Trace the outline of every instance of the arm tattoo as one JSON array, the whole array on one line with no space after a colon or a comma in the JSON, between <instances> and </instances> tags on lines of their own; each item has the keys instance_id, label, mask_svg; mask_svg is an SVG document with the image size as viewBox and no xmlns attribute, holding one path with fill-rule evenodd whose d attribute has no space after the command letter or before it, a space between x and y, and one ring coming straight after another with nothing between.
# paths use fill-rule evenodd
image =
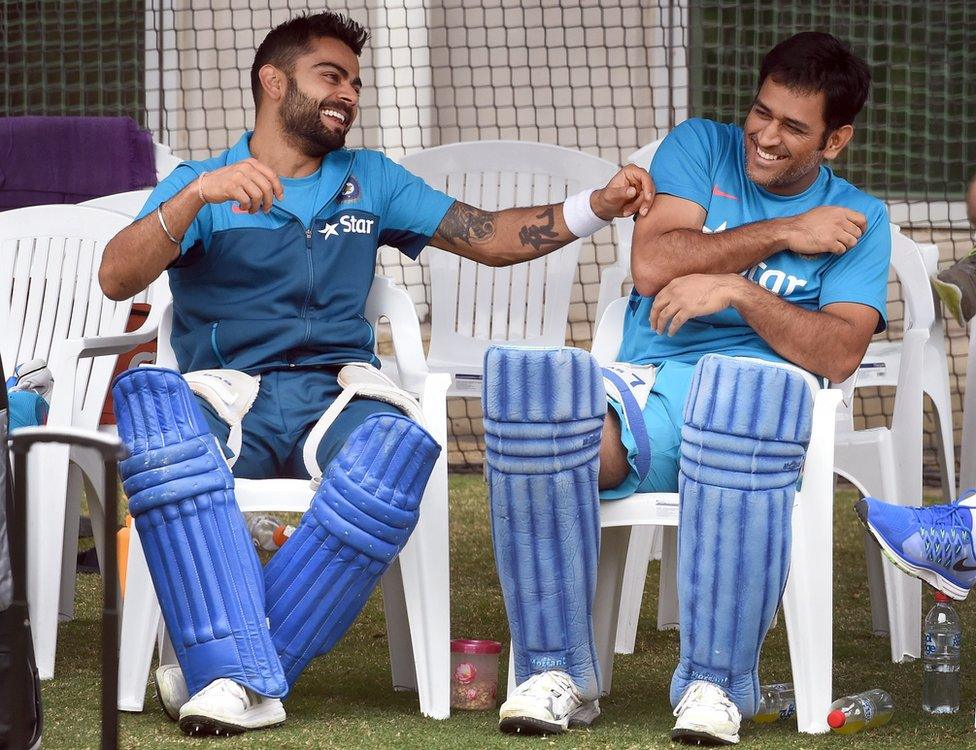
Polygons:
<instances>
[{"instance_id":1,"label":"arm tattoo","mask_svg":"<svg viewBox=\"0 0 976 750\"><path fill-rule=\"evenodd\" d=\"M519 238L523 246L532 246L538 251L543 251L547 252L555 249L566 243L566 239L560 239L554 229L555 218L554 207L549 205L535 218L545 220L544 223L529 224L522 227L519 234Z\"/></svg>"},{"instance_id":2,"label":"arm tattoo","mask_svg":"<svg viewBox=\"0 0 976 750\"><path fill-rule=\"evenodd\" d=\"M495 235L495 212L484 211L461 202L457 200L443 218L436 232L437 236L450 243L461 242L469 246L475 243L484 243L493 239Z\"/></svg>"}]
</instances>

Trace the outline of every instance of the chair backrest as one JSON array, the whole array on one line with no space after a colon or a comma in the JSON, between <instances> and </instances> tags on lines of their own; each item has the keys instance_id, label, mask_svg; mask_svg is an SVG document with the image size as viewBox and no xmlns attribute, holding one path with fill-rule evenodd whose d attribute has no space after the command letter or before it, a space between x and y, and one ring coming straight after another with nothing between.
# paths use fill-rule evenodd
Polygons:
<instances>
[{"instance_id":1,"label":"chair backrest","mask_svg":"<svg viewBox=\"0 0 976 750\"><path fill-rule=\"evenodd\" d=\"M104 246L118 232L129 224L129 219L119 214L94 208L69 205L50 205L29 207L0 213L0 357L10 366L39 357L47 359L55 379L55 392L67 384L60 382L52 352L58 343L66 339L120 334L124 332L132 301L113 302L104 296L98 283L97 274ZM75 378L75 413L83 412L89 416L100 412L116 357L81 359Z\"/></svg>"},{"instance_id":2,"label":"chair backrest","mask_svg":"<svg viewBox=\"0 0 976 750\"><path fill-rule=\"evenodd\" d=\"M429 356L431 364L445 364L480 373L484 351L493 343L514 342L527 345L560 345L564 343L572 287L578 263L580 244L577 240L544 257L508 268L491 268L430 247L426 251L431 281L431 338ZM461 201L486 210L555 203L584 188L603 186L619 169L611 162L573 150L544 144L509 141L484 141L435 147L406 156L399 163L425 181Z\"/></svg>"},{"instance_id":3,"label":"chair backrest","mask_svg":"<svg viewBox=\"0 0 976 750\"><path fill-rule=\"evenodd\" d=\"M103 196L88 200L78 205L93 207L116 212L132 219L141 211L152 191L152 188L148 188Z\"/></svg>"},{"instance_id":4,"label":"chair backrest","mask_svg":"<svg viewBox=\"0 0 976 750\"><path fill-rule=\"evenodd\" d=\"M891 266L900 283L905 303L905 329L914 328L929 330L936 320L935 309L926 262L921 248L896 225L891 223Z\"/></svg>"}]
</instances>

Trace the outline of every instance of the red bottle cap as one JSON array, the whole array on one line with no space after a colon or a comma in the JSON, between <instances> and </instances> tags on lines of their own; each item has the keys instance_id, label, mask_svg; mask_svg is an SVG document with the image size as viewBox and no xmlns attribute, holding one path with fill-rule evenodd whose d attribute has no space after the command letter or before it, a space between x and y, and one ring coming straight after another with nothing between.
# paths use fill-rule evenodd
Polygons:
<instances>
[{"instance_id":1,"label":"red bottle cap","mask_svg":"<svg viewBox=\"0 0 976 750\"><path fill-rule=\"evenodd\" d=\"M941 591L936 591L934 594L935 601L942 603L948 602L949 598L946 594Z\"/></svg>"},{"instance_id":2,"label":"red bottle cap","mask_svg":"<svg viewBox=\"0 0 976 750\"><path fill-rule=\"evenodd\" d=\"M844 726L847 718L844 712L839 709L835 709L828 714L827 721L828 725L833 729L837 729Z\"/></svg>"},{"instance_id":3,"label":"red bottle cap","mask_svg":"<svg viewBox=\"0 0 976 750\"><path fill-rule=\"evenodd\" d=\"M501 650L501 644L493 640L461 639L455 639L451 641L451 652L455 653L476 654L499 654Z\"/></svg>"}]
</instances>

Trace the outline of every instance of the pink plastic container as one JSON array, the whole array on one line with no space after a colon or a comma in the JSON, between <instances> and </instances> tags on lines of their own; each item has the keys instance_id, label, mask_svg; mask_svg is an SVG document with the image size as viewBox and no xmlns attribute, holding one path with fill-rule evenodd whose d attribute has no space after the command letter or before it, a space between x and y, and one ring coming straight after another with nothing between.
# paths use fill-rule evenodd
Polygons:
<instances>
[{"instance_id":1,"label":"pink plastic container","mask_svg":"<svg viewBox=\"0 0 976 750\"><path fill-rule=\"evenodd\" d=\"M451 708L462 710L485 710L495 708L497 691L498 663L501 646L500 642L489 640L454 639L451 643L452 670L451 685Z\"/></svg>"}]
</instances>

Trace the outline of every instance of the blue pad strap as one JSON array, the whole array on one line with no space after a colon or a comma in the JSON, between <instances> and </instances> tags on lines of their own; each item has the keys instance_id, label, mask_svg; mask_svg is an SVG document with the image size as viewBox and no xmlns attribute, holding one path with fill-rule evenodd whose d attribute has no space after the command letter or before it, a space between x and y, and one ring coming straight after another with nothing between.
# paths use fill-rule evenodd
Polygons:
<instances>
[{"instance_id":1,"label":"blue pad strap","mask_svg":"<svg viewBox=\"0 0 976 750\"><path fill-rule=\"evenodd\" d=\"M493 347L486 352L484 390L486 456L494 549L514 646L516 676L519 683L536 673L551 670L567 671L586 700L600 697L600 678L592 625L599 543L598 461L601 435L606 409L606 396L599 367L587 352L569 348L547 349Z\"/></svg>"},{"instance_id":2,"label":"blue pad strap","mask_svg":"<svg viewBox=\"0 0 976 750\"><path fill-rule=\"evenodd\" d=\"M265 696L284 697L288 688L271 638L264 613L264 588L261 567L233 493L233 477L188 385L178 373L162 368L140 367L123 372L113 384L113 402L120 436L131 456L120 463L120 472L166 625L191 696L217 678L229 678Z\"/></svg>"},{"instance_id":3,"label":"blue pad strap","mask_svg":"<svg viewBox=\"0 0 976 750\"><path fill-rule=\"evenodd\" d=\"M671 701L675 706L692 680L706 680L722 686L746 719L754 715L759 699L758 663L761 646L783 593L790 561L792 512L795 490L810 435L813 397L802 375L784 368L707 354L698 364L685 408L681 450L679 484L680 497L678 579L680 614L680 660L671 684Z\"/></svg>"},{"instance_id":4,"label":"blue pad strap","mask_svg":"<svg viewBox=\"0 0 976 750\"><path fill-rule=\"evenodd\" d=\"M422 427L404 416L385 414L368 417L353 431L327 471L308 511L287 543L266 565L267 608L271 632L290 686L312 658L331 649L359 614L379 579L402 548L416 524L422 495L441 448Z\"/></svg>"}]
</instances>

